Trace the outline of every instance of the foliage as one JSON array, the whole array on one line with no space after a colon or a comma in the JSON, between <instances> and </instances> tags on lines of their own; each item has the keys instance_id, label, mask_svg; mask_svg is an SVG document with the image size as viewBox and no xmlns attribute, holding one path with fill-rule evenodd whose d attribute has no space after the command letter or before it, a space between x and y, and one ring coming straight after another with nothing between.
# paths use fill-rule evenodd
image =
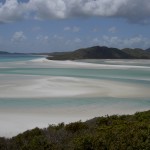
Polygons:
<instances>
[{"instance_id":1,"label":"foliage","mask_svg":"<svg viewBox=\"0 0 150 150\"><path fill-rule=\"evenodd\" d=\"M84 129L87 129L89 127L86 125L87 124L80 121L79 122L71 123L65 126L65 129L70 132L74 133L78 131L80 131Z\"/></svg>"},{"instance_id":2,"label":"foliage","mask_svg":"<svg viewBox=\"0 0 150 150\"><path fill-rule=\"evenodd\" d=\"M57 125L50 125L47 128L43 129L36 128L18 135L10 139L0 138L0 150L150 150L150 111L145 112L139 112L132 115L124 115L120 116L116 115L110 116L100 117L89 120L85 122L81 122L81 121L65 125L63 122Z\"/></svg>"},{"instance_id":3,"label":"foliage","mask_svg":"<svg viewBox=\"0 0 150 150\"><path fill-rule=\"evenodd\" d=\"M148 50L137 49L133 49L127 48L122 50L115 48L111 48L103 46L95 46L93 47L79 49L71 52L58 52L52 53L51 52L50 57L46 58L48 59L55 60L69 60L86 59L150 59L150 54Z\"/></svg>"},{"instance_id":4,"label":"foliage","mask_svg":"<svg viewBox=\"0 0 150 150\"><path fill-rule=\"evenodd\" d=\"M122 51L132 56L137 59L149 59L150 57L150 55L147 50L137 49L139 48L133 49L125 48L127 49L123 49Z\"/></svg>"}]
</instances>

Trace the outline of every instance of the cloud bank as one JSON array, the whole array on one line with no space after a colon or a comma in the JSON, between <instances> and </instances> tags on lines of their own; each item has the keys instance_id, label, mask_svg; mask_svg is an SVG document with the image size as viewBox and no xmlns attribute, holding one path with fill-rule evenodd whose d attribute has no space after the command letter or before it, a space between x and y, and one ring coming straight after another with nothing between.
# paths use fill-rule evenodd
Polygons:
<instances>
[{"instance_id":1,"label":"cloud bank","mask_svg":"<svg viewBox=\"0 0 150 150\"><path fill-rule=\"evenodd\" d=\"M3 2L0 2L0 22L3 23L11 22L29 18L42 20L49 19L62 19L84 17L91 17L95 16L102 17L106 17L121 18L126 20L130 22L139 23L150 23L150 1L148 0L28 0L24 1L20 0L21 1L13 0L7 0Z\"/></svg>"}]
</instances>

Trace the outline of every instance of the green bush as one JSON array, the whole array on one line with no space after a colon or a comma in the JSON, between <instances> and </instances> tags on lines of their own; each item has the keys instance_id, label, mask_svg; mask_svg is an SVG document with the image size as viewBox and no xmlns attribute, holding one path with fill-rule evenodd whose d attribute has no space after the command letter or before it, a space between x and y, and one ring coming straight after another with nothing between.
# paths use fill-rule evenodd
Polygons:
<instances>
[{"instance_id":1,"label":"green bush","mask_svg":"<svg viewBox=\"0 0 150 150\"><path fill-rule=\"evenodd\" d=\"M87 124L84 123L80 121L79 122L71 123L65 126L66 131L68 131L74 133L78 131L85 130L83 129L88 129L88 128Z\"/></svg>"},{"instance_id":2,"label":"green bush","mask_svg":"<svg viewBox=\"0 0 150 150\"><path fill-rule=\"evenodd\" d=\"M81 122L81 121L65 125L63 122L57 125L51 125L47 128L43 129L36 128L32 130L22 133L17 136L10 139L0 138L0 150L150 150L150 110L145 112L139 112L133 115L125 115L119 116L117 115L102 117L95 118L86 122Z\"/></svg>"}]
</instances>

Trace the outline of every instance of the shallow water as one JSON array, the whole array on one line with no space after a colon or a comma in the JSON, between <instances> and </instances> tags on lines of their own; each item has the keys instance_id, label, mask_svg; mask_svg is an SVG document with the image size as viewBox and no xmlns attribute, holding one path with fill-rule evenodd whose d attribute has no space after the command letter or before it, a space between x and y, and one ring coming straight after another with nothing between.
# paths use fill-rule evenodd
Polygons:
<instances>
[{"instance_id":1,"label":"shallow water","mask_svg":"<svg viewBox=\"0 0 150 150\"><path fill-rule=\"evenodd\" d=\"M0 62L11 62L22 61L33 60L31 59L41 58L41 56L34 55L24 54L0 54Z\"/></svg>"},{"instance_id":2,"label":"shallow water","mask_svg":"<svg viewBox=\"0 0 150 150\"><path fill-rule=\"evenodd\" d=\"M110 114L131 114L139 111L148 110L150 107L150 60L95 60L67 61L49 61L42 58L19 56L8 58L6 57L0 60L0 118L1 122L0 127L0 136L5 136L10 137L31 128L37 127L45 127L49 124L59 123L63 121L67 123L68 122L80 120L86 120L97 116Z\"/></svg>"}]
</instances>

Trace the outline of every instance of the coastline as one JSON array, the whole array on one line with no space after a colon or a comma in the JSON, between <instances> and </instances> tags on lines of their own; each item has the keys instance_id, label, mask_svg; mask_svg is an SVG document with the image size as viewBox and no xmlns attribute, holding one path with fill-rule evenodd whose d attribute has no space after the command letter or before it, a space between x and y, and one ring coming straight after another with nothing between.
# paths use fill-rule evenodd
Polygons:
<instances>
[{"instance_id":1,"label":"coastline","mask_svg":"<svg viewBox=\"0 0 150 150\"><path fill-rule=\"evenodd\" d=\"M84 122L88 120L90 120L94 117L100 117L110 115L108 116L117 115L132 115L136 112L141 112L149 110L149 108L136 108L124 107L119 107L119 109L118 110L118 106L112 106L105 108L96 106L92 105L94 106L84 107L78 107L78 109L72 107L70 108L59 108L59 110L57 110L57 115L56 112L56 108L55 108L48 110L49 109L39 110L30 109L25 110L25 109L20 111L18 110L10 110L6 112L0 111L0 117L1 123L0 128L4 128L0 132L0 137L12 138L13 137L28 130L32 130L36 127L40 128L44 128L48 126L49 125L57 125L62 122L66 124L73 122L80 121L80 120ZM15 122L9 119L11 118L16 121ZM92 110L92 113L88 111L87 110ZM28 121L28 124L25 123ZM115 108L116 110L113 109Z\"/></svg>"},{"instance_id":2,"label":"coastline","mask_svg":"<svg viewBox=\"0 0 150 150\"><path fill-rule=\"evenodd\" d=\"M139 65L138 66L137 60L131 60L125 63L124 60L102 60L104 64L96 64L87 62L67 61L52 61L45 58L39 58L31 60L11 62L7 62L0 64L1 70L0 80L1 84L0 89L0 120L2 121L0 127L1 128L0 135L8 137L14 136L21 132L31 129L37 126L43 128L50 124L57 124L61 122L68 123L81 120L85 121L94 117L117 114L121 115L124 114L132 114L138 111L144 111L149 109L149 99L150 95L148 90L149 88L149 70L150 68L148 60ZM138 71L142 73L137 75Z\"/></svg>"}]
</instances>

